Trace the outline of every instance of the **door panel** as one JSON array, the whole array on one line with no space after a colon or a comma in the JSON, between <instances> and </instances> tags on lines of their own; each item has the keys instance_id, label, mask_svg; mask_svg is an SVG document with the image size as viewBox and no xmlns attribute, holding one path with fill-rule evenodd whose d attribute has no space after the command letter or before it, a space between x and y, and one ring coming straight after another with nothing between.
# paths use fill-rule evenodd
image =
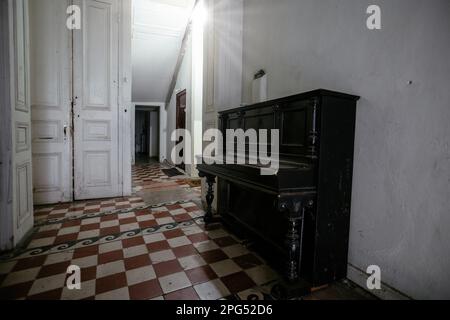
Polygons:
<instances>
[{"instance_id":1,"label":"door panel","mask_svg":"<svg viewBox=\"0 0 450 320\"><path fill-rule=\"evenodd\" d=\"M16 245L33 226L32 172L31 141L30 104L29 84L28 25L28 1L24 0L15 0L9 3L13 5L10 12L12 24L12 37L10 41L11 51L11 90L13 107L12 108L12 130L13 152L12 156L13 170L12 176L13 182L13 223L14 245Z\"/></svg>"},{"instance_id":2,"label":"door panel","mask_svg":"<svg viewBox=\"0 0 450 320\"><path fill-rule=\"evenodd\" d=\"M71 32L65 27L66 21L66 10L69 4L68 0L32 0L30 4L30 9L33 13L30 17L31 83L32 133L33 155L33 170L34 203L39 204L46 204L72 201L72 150L70 129L71 120Z\"/></svg>"},{"instance_id":3,"label":"door panel","mask_svg":"<svg viewBox=\"0 0 450 320\"><path fill-rule=\"evenodd\" d=\"M82 8L82 30L74 30L74 117L75 135L74 139L75 165L75 200L121 196L122 190L119 167L118 130L118 118L119 114L118 101L118 54L119 50L118 27L118 0L78 0L73 2Z\"/></svg>"}]
</instances>

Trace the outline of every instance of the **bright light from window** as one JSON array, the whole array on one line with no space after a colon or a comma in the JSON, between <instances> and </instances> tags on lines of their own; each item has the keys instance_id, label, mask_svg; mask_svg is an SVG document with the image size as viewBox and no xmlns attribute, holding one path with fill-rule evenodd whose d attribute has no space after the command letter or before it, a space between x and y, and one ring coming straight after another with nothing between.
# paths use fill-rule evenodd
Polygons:
<instances>
[{"instance_id":1,"label":"bright light from window","mask_svg":"<svg viewBox=\"0 0 450 320\"><path fill-rule=\"evenodd\" d=\"M199 26L204 26L207 20L207 13L204 5L204 1L200 0L197 4L194 10L192 20L193 18L193 23Z\"/></svg>"}]
</instances>

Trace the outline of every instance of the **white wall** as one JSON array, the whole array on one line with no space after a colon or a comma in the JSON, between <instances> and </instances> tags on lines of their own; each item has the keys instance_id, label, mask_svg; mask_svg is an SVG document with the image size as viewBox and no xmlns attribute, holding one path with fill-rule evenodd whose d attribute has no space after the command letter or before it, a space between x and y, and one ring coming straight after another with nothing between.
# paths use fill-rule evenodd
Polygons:
<instances>
[{"instance_id":1,"label":"white wall","mask_svg":"<svg viewBox=\"0 0 450 320\"><path fill-rule=\"evenodd\" d=\"M242 88L242 75L243 17L243 0L205 0L206 17L204 35L204 64L203 69L204 73L203 98L203 131L218 127L218 116L217 112L232 107L237 107L241 104ZM205 179L202 180L202 198L205 203L206 193L207 187ZM217 198L215 198L213 204L213 210L216 211L217 203ZM207 147L208 143L203 143L203 147Z\"/></svg>"},{"instance_id":2,"label":"white wall","mask_svg":"<svg viewBox=\"0 0 450 320\"><path fill-rule=\"evenodd\" d=\"M349 262L362 270L373 264L381 266L383 282L414 298L450 298L450 143L450 92L449 88L450 78L450 2L446 0L422 1L418 0L376 1L382 11L382 31L369 31L365 25L367 7L373 2L356 0L244 0L244 58L243 97L246 102L251 100L251 76L262 67L268 72L268 89L269 99L322 87L360 95L357 118L356 143Z\"/></svg>"},{"instance_id":3,"label":"white wall","mask_svg":"<svg viewBox=\"0 0 450 320\"><path fill-rule=\"evenodd\" d=\"M239 107L241 103L242 88L241 87L242 74L243 26L243 0L215 0L214 5L214 57L215 61L214 66L214 94L213 92L214 108L218 111Z\"/></svg>"},{"instance_id":4,"label":"white wall","mask_svg":"<svg viewBox=\"0 0 450 320\"><path fill-rule=\"evenodd\" d=\"M187 90L186 103L187 114L192 106L191 102L192 90L192 39L190 36L187 42L186 51L179 72L174 92L173 93L169 104L168 105L166 110L167 114L167 143L166 152L167 158L171 163L171 153L175 143L171 141L172 132L174 132L176 128L176 95L182 91ZM186 123L187 129L190 129L189 119L189 115L188 113Z\"/></svg>"},{"instance_id":5,"label":"white wall","mask_svg":"<svg viewBox=\"0 0 450 320\"><path fill-rule=\"evenodd\" d=\"M199 176L196 167L196 155L201 155L202 151L203 104L204 50L204 27L205 19L204 1L199 1L193 13L192 17L191 30L188 36L184 55L175 86L169 105L168 114L169 114L168 125L169 129L168 134L169 148L167 149L169 158L175 143L171 141L171 135L176 127L176 112L177 94L186 89L186 128L191 136L190 155L185 149L185 155L190 157L189 161L186 159L186 173L193 177Z\"/></svg>"}]
</instances>

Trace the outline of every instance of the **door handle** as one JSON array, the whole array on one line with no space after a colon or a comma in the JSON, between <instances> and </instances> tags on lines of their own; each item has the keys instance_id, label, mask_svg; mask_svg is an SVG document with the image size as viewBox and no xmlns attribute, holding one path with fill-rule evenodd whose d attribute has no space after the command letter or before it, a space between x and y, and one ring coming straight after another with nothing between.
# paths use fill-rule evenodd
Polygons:
<instances>
[{"instance_id":1,"label":"door handle","mask_svg":"<svg viewBox=\"0 0 450 320\"><path fill-rule=\"evenodd\" d=\"M66 125L64 125L64 140L67 140L67 132L68 126Z\"/></svg>"}]
</instances>

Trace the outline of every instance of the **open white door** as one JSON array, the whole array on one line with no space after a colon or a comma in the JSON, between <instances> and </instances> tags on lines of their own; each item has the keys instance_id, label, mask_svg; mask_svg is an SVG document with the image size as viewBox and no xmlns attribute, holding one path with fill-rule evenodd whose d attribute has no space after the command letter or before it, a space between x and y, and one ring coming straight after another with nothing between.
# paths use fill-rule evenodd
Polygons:
<instances>
[{"instance_id":1,"label":"open white door","mask_svg":"<svg viewBox=\"0 0 450 320\"><path fill-rule=\"evenodd\" d=\"M69 0L33 0L29 3L30 9L30 35L31 97L32 119L33 169L34 204L49 204L61 202L68 202L72 200L72 175L71 116L71 32L66 26L66 11L69 4Z\"/></svg>"},{"instance_id":2,"label":"open white door","mask_svg":"<svg viewBox=\"0 0 450 320\"><path fill-rule=\"evenodd\" d=\"M12 197L13 203L12 207L13 219L13 245L17 245L28 231L32 228L33 224L32 177L31 134L29 81L28 8L28 0L9 0L10 34L10 73L11 85L10 83L12 130L12 153L11 157L12 165Z\"/></svg>"},{"instance_id":3,"label":"open white door","mask_svg":"<svg viewBox=\"0 0 450 320\"><path fill-rule=\"evenodd\" d=\"M74 54L74 124L75 200L91 199L107 197L122 196L121 169L119 165L119 132L118 124L119 112L118 102L119 46L119 0L75 0L74 4L80 6L82 14L82 23L81 30L74 30L73 34L74 38L73 46Z\"/></svg>"}]
</instances>

